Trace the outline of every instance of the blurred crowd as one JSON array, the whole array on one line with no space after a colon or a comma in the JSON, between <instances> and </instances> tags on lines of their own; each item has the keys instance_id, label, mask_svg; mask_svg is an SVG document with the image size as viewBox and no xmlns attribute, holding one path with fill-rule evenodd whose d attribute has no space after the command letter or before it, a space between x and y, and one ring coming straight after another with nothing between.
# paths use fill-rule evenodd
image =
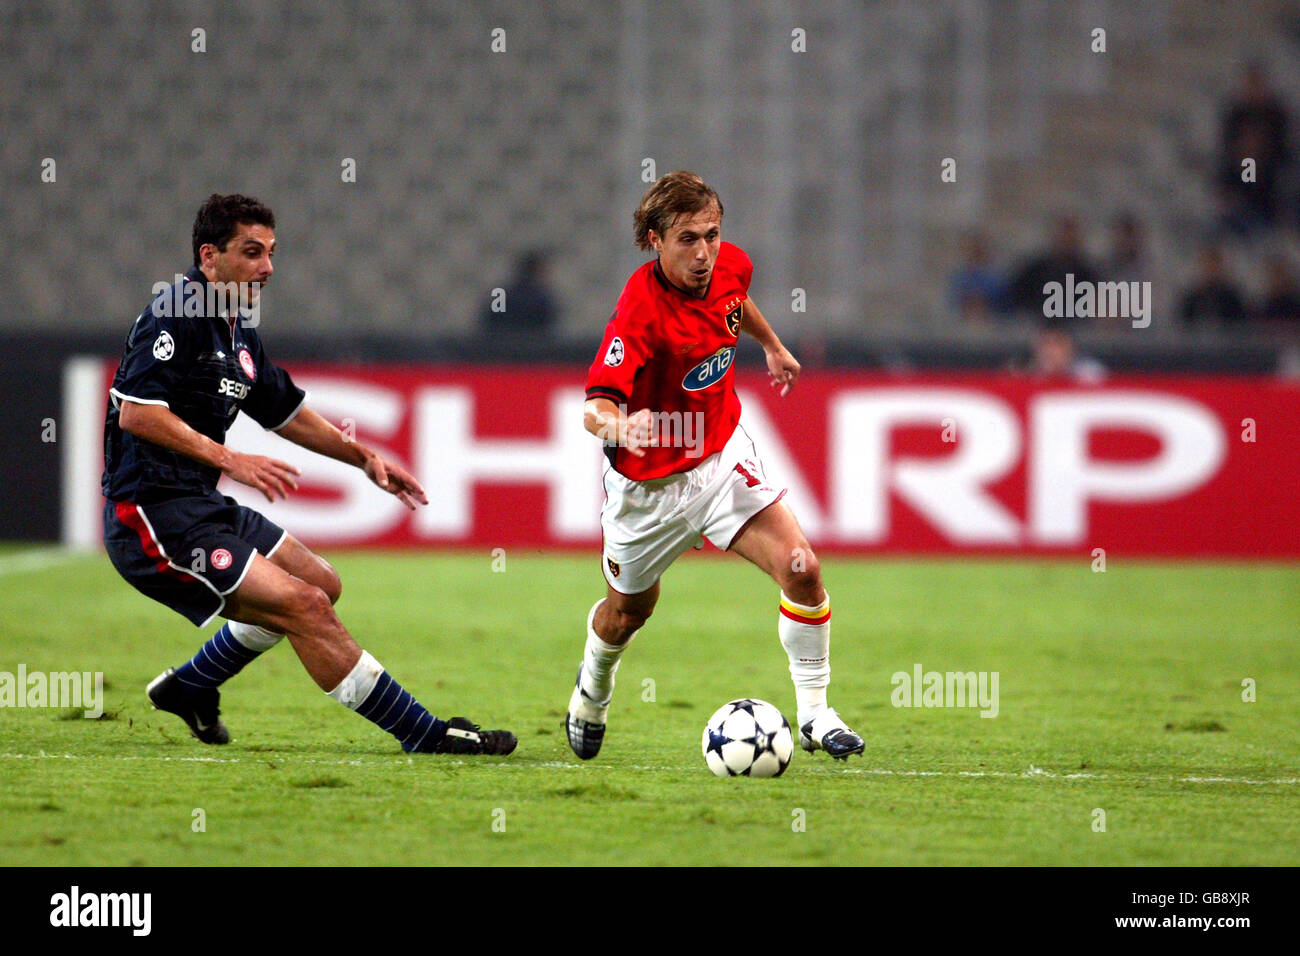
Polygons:
<instances>
[{"instance_id":1,"label":"blurred crowd","mask_svg":"<svg viewBox=\"0 0 1300 956\"><path fill-rule=\"evenodd\" d=\"M1261 64L1250 63L1224 108L1209 177L1215 215L1190 242L1180 236L1168 237L1172 255L1161 257L1153 254L1149 226L1134 211L1121 211L1108 222L1085 223L1074 213L1058 213L1049 224L1045 244L1017 260L996 249L985 231L973 230L963 238L960 263L948 278L949 305L963 318L975 322L1033 322L1048 335L1035 351L1056 355L1080 330L1128 327L1131 317L1104 314L1052 316L1043 287L1072 275L1074 284L1151 281L1155 300L1153 325L1166 329L1246 329L1281 333L1286 340L1300 339L1300 286L1295 255L1300 246L1300 166L1290 142L1290 112ZM1101 240L1090 247L1084 231Z\"/></svg>"}]
</instances>

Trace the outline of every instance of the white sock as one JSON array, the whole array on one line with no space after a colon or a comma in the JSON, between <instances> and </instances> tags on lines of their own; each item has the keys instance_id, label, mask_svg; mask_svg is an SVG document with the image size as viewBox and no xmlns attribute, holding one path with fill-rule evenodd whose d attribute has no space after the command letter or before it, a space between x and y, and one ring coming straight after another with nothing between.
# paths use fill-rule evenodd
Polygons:
<instances>
[{"instance_id":1,"label":"white sock","mask_svg":"<svg viewBox=\"0 0 1300 956\"><path fill-rule=\"evenodd\" d=\"M615 676L621 656L632 639L620 646L613 645L602 640L593 628L594 616L603 599L594 604L587 618L587 638L585 648L581 684L583 690L593 702L602 705L607 704L612 697L615 683Z\"/></svg>"},{"instance_id":2,"label":"white sock","mask_svg":"<svg viewBox=\"0 0 1300 956\"><path fill-rule=\"evenodd\" d=\"M367 651L363 650L357 663L345 678L334 689L326 692L329 696L350 709L356 710L367 698L384 672L383 666Z\"/></svg>"},{"instance_id":3,"label":"white sock","mask_svg":"<svg viewBox=\"0 0 1300 956\"><path fill-rule=\"evenodd\" d=\"M827 709L826 693L830 678L829 648L830 644L830 603L828 593L820 606L806 606L794 602L782 591L778 621L778 634L790 661L790 673L795 686L798 726L801 727Z\"/></svg>"},{"instance_id":4,"label":"white sock","mask_svg":"<svg viewBox=\"0 0 1300 956\"><path fill-rule=\"evenodd\" d=\"M242 645L252 651L263 652L274 646L283 638L282 634L275 633L261 627L232 620L228 620L229 634Z\"/></svg>"}]
</instances>

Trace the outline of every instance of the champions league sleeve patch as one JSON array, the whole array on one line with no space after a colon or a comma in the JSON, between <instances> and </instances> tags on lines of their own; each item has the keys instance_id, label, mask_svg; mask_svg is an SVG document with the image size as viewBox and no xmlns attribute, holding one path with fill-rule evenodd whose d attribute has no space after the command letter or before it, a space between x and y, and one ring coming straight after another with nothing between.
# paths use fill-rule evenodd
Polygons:
<instances>
[{"instance_id":1,"label":"champions league sleeve patch","mask_svg":"<svg viewBox=\"0 0 1300 956\"><path fill-rule=\"evenodd\" d=\"M157 338L152 347L152 353L155 358L160 361L168 361L175 354L175 344L173 339L169 332L163 331Z\"/></svg>"},{"instance_id":2,"label":"champions league sleeve patch","mask_svg":"<svg viewBox=\"0 0 1300 956\"><path fill-rule=\"evenodd\" d=\"M619 337L615 336L611 342L604 358L604 365L614 367L621 365L624 359L625 351L624 345Z\"/></svg>"}]
</instances>

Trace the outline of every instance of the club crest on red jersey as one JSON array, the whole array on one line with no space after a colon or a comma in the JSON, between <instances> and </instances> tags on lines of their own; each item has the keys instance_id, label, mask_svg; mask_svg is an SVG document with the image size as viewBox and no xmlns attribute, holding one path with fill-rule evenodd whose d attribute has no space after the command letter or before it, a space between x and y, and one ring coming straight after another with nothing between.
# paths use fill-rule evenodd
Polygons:
<instances>
[{"instance_id":1,"label":"club crest on red jersey","mask_svg":"<svg viewBox=\"0 0 1300 956\"><path fill-rule=\"evenodd\" d=\"M726 303L725 307L725 322L727 330L733 337L738 337L741 327L743 299L733 299Z\"/></svg>"}]
</instances>

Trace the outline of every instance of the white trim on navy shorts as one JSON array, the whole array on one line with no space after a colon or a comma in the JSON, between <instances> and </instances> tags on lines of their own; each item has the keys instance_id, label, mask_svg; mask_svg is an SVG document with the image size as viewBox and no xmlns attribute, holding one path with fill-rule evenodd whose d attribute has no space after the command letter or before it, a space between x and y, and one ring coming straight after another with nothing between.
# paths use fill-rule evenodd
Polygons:
<instances>
[{"instance_id":1,"label":"white trim on navy shorts","mask_svg":"<svg viewBox=\"0 0 1300 956\"><path fill-rule=\"evenodd\" d=\"M210 582L195 572L177 565L167 554L156 534L142 507L137 504L131 503L143 522L160 554L164 557L170 567L200 582L209 588L219 600L218 608L197 627L205 628L211 621L222 613L226 604L225 596Z\"/></svg>"},{"instance_id":2,"label":"white trim on navy shorts","mask_svg":"<svg viewBox=\"0 0 1300 956\"><path fill-rule=\"evenodd\" d=\"M282 534L275 544L264 556L269 559L279 548L284 542L288 536L287 530L282 529Z\"/></svg>"},{"instance_id":3,"label":"white trim on navy shorts","mask_svg":"<svg viewBox=\"0 0 1300 956\"><path fill-rule=\"evenodd\" d=\"M243 570L234 584L224 592L218 592L222 595L224 607L224 597L235 591L240 585L251 568L255 559L259 555L255 547L250 554L249 558Z\"/></svg>"}]
</instances>

